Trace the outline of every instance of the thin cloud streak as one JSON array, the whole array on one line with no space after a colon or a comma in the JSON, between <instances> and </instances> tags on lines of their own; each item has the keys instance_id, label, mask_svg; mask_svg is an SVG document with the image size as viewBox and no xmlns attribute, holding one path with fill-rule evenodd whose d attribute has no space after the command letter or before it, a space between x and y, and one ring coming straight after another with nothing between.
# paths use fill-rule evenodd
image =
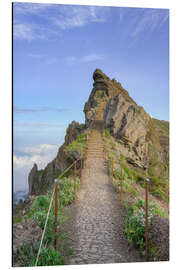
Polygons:
<instances>
[{"instance_id":1,"label":"thin cloud streak","mask_svg":"<svg viewBox=\"0 0 180 270\"><path fill-rule=\"evenodd\" d=\"M146 8L119 8L119 24L123 26L126 21L126 27L122 28L121 37L124 39L131 38L131 40L136 41L145 37L160 29L164 23L168 20L169 16L169 11L167 10ZM130 18L129 20L127 19Z\"/></svg>"},{"instance_id":2,"label":"thin cloud streak","mask_svg":"<svg viewBox=\"0 0 180 270\"><path fill-rule=\"evenodd\" d=\"M71 65L77 63L86 63L93 62L97 61L102 60L105 58L105 55L91 54L81 57L70 56L65 58L66 63Z\"/></svg>"},{"instance_id":3,"label":"thin cloud streak","mask_svg":"<svg viewBox=\"0 0 180 270\"><path fill-rule=\"evenodd\" d=\"M45 112L49 111L60 112L64 112L69 111L69 109L63 108L46 107L43 107L35 109L25 109L17 107L14 107L14 113L24 114L29 113Z\"/></svg>"},{"instance_id":4,"label":"thin cloud streak","mask_svg":"<svg viewBox=\"0 0 180 270\"><path fill-rule=\"evenodd\" d=\"M59 9L59 14L54 18L53 16L52 21L56 26L57 26L64 30L76 27L82 27L88 24L93 23L102 23L106 21L106 19L108 12L108 8L101 7L87 6L60 6Z\"/></svg>"},{"instance_id":5,"label":"thin cloud streak","mask_svg":"<svg viewBox=\"0 0 180 270\"><path fill-rule=\"evenodd\" d=\"M37 129L42 128L64 128L64 125L55 123L47 122L20 122L14 121L14 126L17 127L21 127L25 128L25 127L29 128L27 127L34 128L39 128Z\"/></svg>"},{"instance_id":6,"label":"thin cloud streak","mask_svg":"<svg viewBox=\"0 0 180 270\"><path fill-rule=\"evenodd\" d=\"M153 32L161 26L168 18L168 13L166 13L162 14L162 11L152 9L148 9L143 11L141 18L138 19L136 25L132 34L133 37L138 38L141 34L145 32L147 33L151 33Z\"/></svg>"},{"instance_id":7,"label":"thin cloud streak","mask_svg":"<svg viewBox=\"0 0 180 270\"><path fill-rule=\"evenodd\" d=\"M46 56L39 54L33 53L29 53L28 56L29 57L35 59L42 59Z\"/></svg>"}]
</instances>

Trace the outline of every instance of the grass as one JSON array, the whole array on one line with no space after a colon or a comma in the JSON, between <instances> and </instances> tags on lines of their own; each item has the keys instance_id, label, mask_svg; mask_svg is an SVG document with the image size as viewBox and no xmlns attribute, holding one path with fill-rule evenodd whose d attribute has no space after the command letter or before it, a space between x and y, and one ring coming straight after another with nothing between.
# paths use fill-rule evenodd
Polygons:
<instances>
[{"instance_id":1,"label":"grass","mask_svg":"<svg viewBox=\"0 0 180 270\"><path fill-rule=\"evenodd\" d=\"M146 172L140 168L136 168L131 165L129 165L124 155L120 154L119 160L117 157L116 151L114 151L112 143L113 140L110 134L110 130L106 129L104 132L104 138L106 150L109 158L108 169L109 167L109 175L112 176L112 156L114 159L114 179L113 183L120 191L121 183L121 166L123 169L123 205L127 210L127 215L125 227L125 233L128 239L131 244L136 246L139 250L141 255L145 255L145 202L142 198L142 194L138 186L139 184L143 189L146 186L145 179L148 178L150 179L149 188L149 192L153 195L162 200L168 202L168 198L169 182L166 173L161 169L161 165L158 160L158 151L153 145L149 147L151 152L150 161L150 167L148 172ZM165 209L161 207L158 203L149 202L149 229L151 225L151 220L154 215L160 216L163 218L168 218L168 214L166 213ZM149 242L149 254L152 259L159 256L160 252L153 242ZM157 166L161 173L159 176L157 173ZM154 140L156 139L154 136Z\"/></svg>"},{"instance_id":2,"label":"grass","mask_svg":"<svg viewBox=\"0 0 180 270\"><path fill-rule=\"evenodd\" d=\"M42 266L47 265L45 266L54 265L63 265L65 264L63 256L57 251L55 250L51 247L43 247L41 250L41 251L37 266ZM39 242L37 242L30 246L30 247L26 244L18 250L19 256L20 261L21 259L21 266L34 266L36 261L36 258L39 247Z\"/></svg>"},{"instance_id":3,"label":"grass","mask_svg":"<svg viewBox=\"0 0 180 270\"><path fill-rule=\"evenodd\" d=\"M86 134L82 134L78 136L76 140L75 140L70 144L67 146L67 151L70 152L78 151L81 152L82 155L84 150L85 150L87 141L87 136Z\"/></svg>"},{"instance_id":4,"label":"grass","mask_svg":"<svg viewBox=\"0 0 180 270\"><path fill-rule=\"evenodd\" d=\"M67 235L66 235L61 232L58 233L58 241L57 243L58 251L54 250L53 245L55 235L54 230L54 207L52 207L49 217L45 234L43 244L42 250L41 250L39 259L38 266L55 265L59 265L64 264L64 259L62 253L63 253L61 245L63 240L68 239ZM58 225L57 223L58 228L63 228L64 224L68 218L62 214L64 207L72 203L74 199L74 179L64 178L60 180L58 188ZM48 210L52 194L52 190L45 195L41 195L36 197L33 202L31 209L22 219L26 220L30 218L37 222L42 229L44 228L45 224L46 217ZM22 266L34 266L36 257L39 246L39 242L35 242L33 245L29 246L25 243L23 247L19 249L19 260ZM78 190L80 186L80 179L76 178L76 190Z\"/></svg>"},{"instance_id":5,"label":"grass","mask_svg":"<svg viewBox=\"0 0 180 270\"><path fill-rule=\"evenodd\" d=\"M21 222L22 221L22 217L18 216L19 217L14 217L13 220L13 224L16 224Z\"/></svg>"},{"instance_id":6,"label":"grass","mask_svg":"<svg viewBox=\"0 0 180 270\"><path fill-rule=\"evenodd\" d=\"M110 138L111 134L110 136L110 128L106 128L108 129L105 129L104 134L105 138Z\"/></svg>"}]
</instances>

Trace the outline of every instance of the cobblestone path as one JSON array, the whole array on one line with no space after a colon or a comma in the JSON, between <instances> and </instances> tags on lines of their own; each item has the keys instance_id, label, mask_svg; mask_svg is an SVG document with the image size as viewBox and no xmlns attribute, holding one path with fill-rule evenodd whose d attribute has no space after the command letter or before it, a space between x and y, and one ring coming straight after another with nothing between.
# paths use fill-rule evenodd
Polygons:
<instances>
[{"instance_id":1,"label":"cobblestone path","mask_svg":"<svg viewBox=\"0 0 180 270\"><path fill-rule=\"evenodd\" d=\"M69 224L68 233L70 237L72 246L74 253L67 259L67 264L89 264L131 262L143 261L142 260L135 249L130 247L124 233L125 210L120 204L119 194L115 190L108 175L108 171L103 156L103 141L101 135L101 124L97 120L88 141L88 146L87 165L82 174L82 182L81 187L77 194L77 201L70 208L70 215L71 219Z\"/></svg>"}]
</instances>

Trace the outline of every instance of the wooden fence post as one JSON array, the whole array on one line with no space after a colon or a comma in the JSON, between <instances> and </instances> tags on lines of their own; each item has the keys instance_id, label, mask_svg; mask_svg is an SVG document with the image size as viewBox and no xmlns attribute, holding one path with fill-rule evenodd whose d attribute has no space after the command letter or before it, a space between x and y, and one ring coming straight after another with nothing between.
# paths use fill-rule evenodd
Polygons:
<instances>
[{"instance_id":1,"label":"wooden fence post","mask_svg":"<svg viewBox=\"0 0 180 270\"><path fill-rule=\"evenodd\" d=\"M74 167L74 201L76 201L76 162L75 160Z\"/></svg>"},{"instance_id":2,"label":"wooden fence post","mask_svg":"<svg viewBox=\"0 0 180 270\"><path fill-rule=\"evenodd\" d=\"M114 170L113 157L112 160L112 183L114 183L114 174L113 170Z\"/></svg>"},{"instance_id":3,"label":"wooden fence post","mask_svg":"<svg viewBox=\"0 0 180 270\"><path fill-rule=\"evenodd\" d=\"M55 234L54 245L55 251L57 247L57 224L58 208L58 179L55 179L55 209L54 213L55 217L54 215L55 219L54 223L55 225Z\"/></svg>"},{"instance_id":4,"label":"wooden fence post","mask_svg":"<svg viewBox=\"0 0 180 270\"><path fill-rule=\"evenodd\" d=\"M120 197L120 201L122 205L122 203L123 189L123 169L121 166L121 186Z\"/></svg>"},{"instance_id":5,"label":"wooden fence post","mask_svg":"<svg viewBox=\"0 0 180 270\"><path fill-rule=\"evenodd\" d=\"M146 242L146 261L148 261L148 190L149 180L150 179L146 178L146 234L145 232L146 236L145 234Z\"/></svg>"}]
</instances>

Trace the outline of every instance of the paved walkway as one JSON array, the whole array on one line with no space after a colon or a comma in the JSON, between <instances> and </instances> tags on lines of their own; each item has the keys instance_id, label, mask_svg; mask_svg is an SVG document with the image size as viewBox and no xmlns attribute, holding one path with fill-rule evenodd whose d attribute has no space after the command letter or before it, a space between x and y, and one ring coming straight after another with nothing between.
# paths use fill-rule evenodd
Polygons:
<instances>
[{"instance_id":1,"label":"paved walkway","mask_svg":"<svg viewBox=\"0 0 180 270\"><path fill-rule=\"evenodd\" d=\"M68 231L71 240L71 244L74 252L68 259L67 264L87 264L133 262L142 261L135 249L130 247L126 238L124 235L124 230L125 210L121 207L119 195L115 190L108 175L108 171L105 165L103 150L103 143L101 135L101 126L97 120L88 141L88 146L87 167L83 170L82 177L82 184L77 196L76 204L71 205L70 210L70 214L71 218Z\"/></svg>"}]
</instances>

